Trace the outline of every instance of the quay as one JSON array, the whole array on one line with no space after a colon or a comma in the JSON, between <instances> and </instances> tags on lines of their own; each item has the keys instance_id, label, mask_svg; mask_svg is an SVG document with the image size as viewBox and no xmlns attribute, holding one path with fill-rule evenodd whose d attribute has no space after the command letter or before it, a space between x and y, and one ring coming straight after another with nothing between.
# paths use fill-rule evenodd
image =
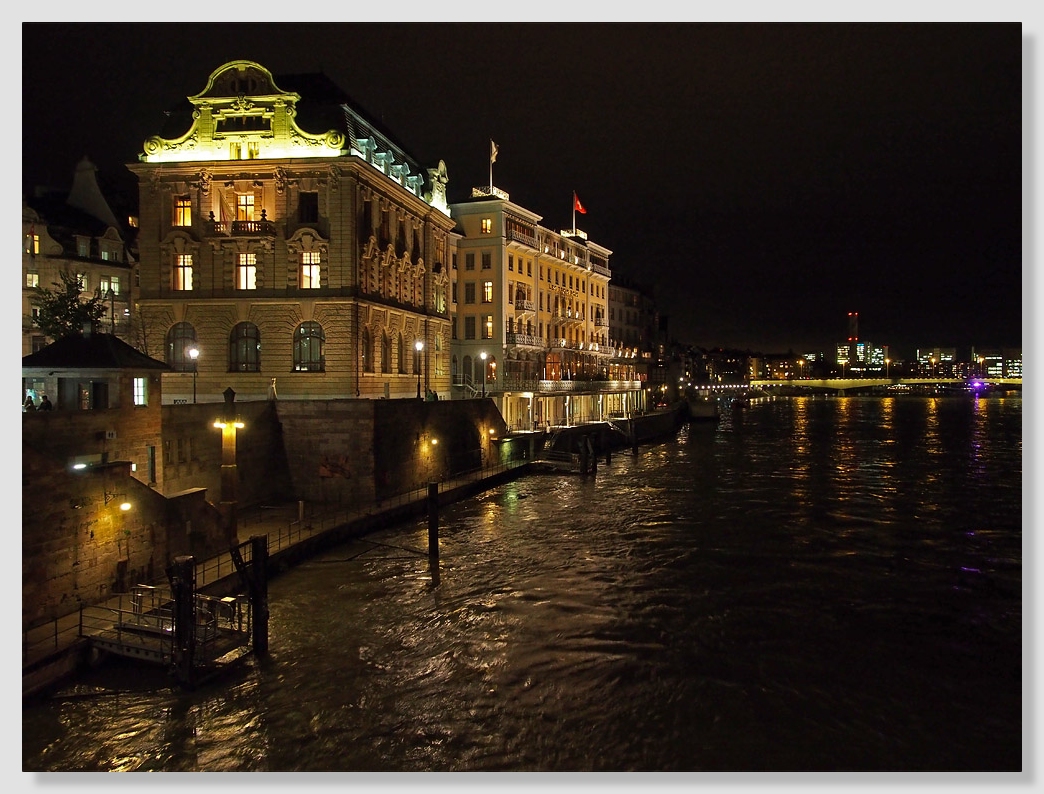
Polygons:
<instances>
[{"instance_id":1,"label":"quay","mask_svg":"<svg viewBox=\"0 0 1044 794\"><path fill-rule=\"evenodd\" d=\"M203 636L201 660L210 666L222 659L235 661L250 644L252 618L245 597L236 557L260 538L267 551L266 576L272 576L324 550L373 531L428 514L434 497L438 506L448 505L520 476L549 471L544 453L525 459L513 460L471 471L361 507L348 508L299 502L251 507L238 513L236 525L239 547L214 557L194 562L194 588L199 603L213 604L211 611L216 617L212 628L196 623ZM170 587L165 582L142 584L97 604L88 605L46 624L23 631L23 699L43 693L110 652L152 663L172 665L171 649L173 621L169 613L155 607L142 608L142 598L156 600L155 590L165 591ZM638 443L647 443L677 430L685 414L679 407L613 423L608 434L604 422L555 428L548 440L586 439L597 436L616 448L629 443L636 454ZM542 445L546 434L536 432Z\"/></svg>"}]
</instances>

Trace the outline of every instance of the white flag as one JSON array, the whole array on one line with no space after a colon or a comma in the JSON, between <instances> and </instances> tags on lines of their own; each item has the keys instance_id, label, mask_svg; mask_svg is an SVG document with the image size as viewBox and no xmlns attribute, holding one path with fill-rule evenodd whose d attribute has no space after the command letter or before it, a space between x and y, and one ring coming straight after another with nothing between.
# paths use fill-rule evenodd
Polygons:
<instances>
[{"instance_id":1,"label":"white flag","mask_svg":"<svg viewBox=\"0 0 1044 794\"><path fill-rule=\"evenodd\" d=\"M493 164L496 160L499 149L495 143L491 138L490 159L490 163Z\"/></svg>"}]
</instances>

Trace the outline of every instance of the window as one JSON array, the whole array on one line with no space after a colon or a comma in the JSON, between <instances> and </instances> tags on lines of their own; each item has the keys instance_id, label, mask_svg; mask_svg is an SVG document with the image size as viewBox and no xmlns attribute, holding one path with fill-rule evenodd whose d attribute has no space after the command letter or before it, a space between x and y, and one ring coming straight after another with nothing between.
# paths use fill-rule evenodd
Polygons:
<instances>
[{"instance_id":1,"label":"window","mask_svg":"<svg viewBox=\"0 0 1044 794\"><path fill-rule=\"evenodd\" d=\"M188 353L190 349L197 348L197 342L195 329L190 323L180 322L172 326L168 332L167 337L166 363L178 372L191 372L194 368L194 361Z\"/></svg>"},{"instance_id":2,"label":"window","mask_svg":"<svg viewBox=\"0 0 1044 794\"><path fill-rule=\"evenodd\" d=\"M257 326L250 322L240 322L232 330L229 340L229 372L260 372L260 335Z\"/></svg>"},{"instance_id":3,"label":"window","mask_svg":"<svg viewBox=\"0 0 1044 794\"><path fill-rule=\"evenodd\" d=\"M482 252L482 269L491 269L491 252Z\"/></svg>"},{"instance_id":4,"label":"window","mask_svg":"<svg viewBox=\"0 0 1044 794\"><path fill-rule=\"evenodd\" d=\"M39 274L35 273L26 273L26 282L25 286L29 288L34 288L39 287Z\"/></svg>"},{"instance_id":5,"label":"window","mask_svg":"<svg viewBox=\"0 0 1044 794\"><path fill-rule=\"evenodd\" d=\"M187 196L177 196L174 200L174 225L181 227L188 227L192 225L191 199Z\"/></svg>"},{"instance_id":6,"label":"window","mask_svg":"<svg viewBox=\"0 0 1044 794\"><path fill-rule=\"evenodd\" d=\"M527 261L527 276L532 276L532 263L531 261Z\"/></svg>"},{"instance_id":7,"label":"window","mask_svg":"<svg viewBox=\"0 0 1044 794\"><path fill-rule=\"evenodd\" d=\"M465 254L465 270L475 270L475 256L473 252L470 252Z\"/></svg>"},{"instance_id":8,"label":"window","mask_svg":"<svg viewBox=\"0 0 1044 794\"><path fill-rule=\"evenodd\" d=\"M320 286L320 253L317 251L307 251L301 253L300 288L305 289L318 289Z\"/></svg>"},{"instance_id":9,"label":"window","mask_svg":"<svg viewBox=\"0 0 1044 794\"><path fill-rule=\"evenodd\" d=\"M362 346L363 370L366 372L373 372L373 350L372 337L368 328L364 328L362 338Z\"/></svg>"},{"instance_id":10,"label":"window","mask_svg":"<svg viewBox=\"0 0 1044 794\"><path fill-rule=\"evenodd\" d=\"M301 192L299 198L298 217L300 223L317 223L319 219L318 204L318 192Z\"/></svg>"},{"instance_id":11,"label":"window","mask_svg":"<svg viewBox=\"0 0 1044 794\"><path fill-rule=\"evenodd\" d=\"M33 255L39 255L39 235L32 233L26 236L26 253Z\"/></svg>"},{"instance_id":12,"label":"window","mask_svg":"<svg viewBox=\"0 0 1044 794\"><path fill-rule=\"evenodd\" d=\"M482 303L492 303L493 299L493 281L485 281L483 284L483 294Z\"/></svg>"},{"instance_id":13,"label":"window","mask_svg":"<svg viewBox=\"0 0 1044 794\"><path fill-rule=\"evenodd\" d=\"M324 352L325 337L321 326L315 322L304 322L298 326L294 333L293 352L293 367L295 371L324 371L325 367Z\"/></svg>"},{"instance_id":14,"label":"window","mask_svg":"<svg viewBox=\"0 0 1044 794\"><path fill-rule=\"evenodd\" d=\"M475 304L475 282L465 282L465 295L464 304Z\"/></svg>"},{"instance_id":15,"label":"window","mask_svg":"<svg viewBox=\"0 0 1044 794\"><path fill-rule=\"evenodd\" d=\"M465 340L472 340L476 338L475 334L476 318L473 316L466 316L464 319L464 324Z\"/></svg>"},{"instance_id":16,"label":"window","mask_svg":"<svg viewBox=\"0 0 1044 794\"><path fill-rule=\"evenodd\" d=\"M147 379L143 377L135 377L133 380L133 402L135 406L147 406Z\"/></svg>"},{"instance_id":17,"label":"window","mask_svg":"<svg viewBox=\"0 0 1044 794\"><path fill-rule=\"evenodd\" d=\"M484 234L490 234L492 230L492 218L482 218L481 221L481 232Z\"/></svg>"},{"instance_id":18,"label":"window","mask_svg":"<svg viewBox=\"0 0 1044 794\"><path fill-rule=\"evenodd\" d=\"M508 257L508 271L514 271L514 257L509 254ZM520 262L520 273L521 271L521 260Z\"/></svg>"},{"instance_id":19,"label":"window","mask_svg":"<svg viewBox=\"0 0 1044 794\"><path fill-rule=\"evenodd\" d=\"M401 375L406 373L405 341L401 332L397 337L397 347L398 371Z\"/></svg>"},{"instance_id":20,"label":"window","mask_svg":"<svg viewBox=\"0 0 1044 794\"><path fill-rule=\"evenodd\" d=\"M243 221L250 221L254 220L255 197L253 193L237 194L237 211L236 220Z\"/></svg>"},{"instance_id":21,"label":"window","mask_svg":"<svg viewBox=\"0 0 1044 794\"><path fill-rule=\"evenodd\" d=\"M452 303L457 304L457 282L453 280L451 287L451 297Z\"/></svg>"},{"instance_id":22,"label":"window","mask_svg":"<svg viewBox=\"0 0 1044 794\"><path fill-rule=\"evenodd\" d=\"M256 254L252 253L239 253L238 258L236 288L242 290L251 290L256 289Z\"/></svg>"},{"instance_id":23,"label":"window","mask_svg":"<svg viewBox=\"0 0 1044 794\"><path fill-rule=\"evenodd\" d=\"M181 291L190 291L193 287L193 262L191 254L176 254L173 276L173 289Z\"/></svg>"},{"instance_id":24,"label":"window","mask_svg":"<svg viewBox=\"0 0 1044 794\"><path fill-rule=\"evenodd\" d=\"M85 258L89 256L89 241L82 239L77 239L77 256Z\"/></svg>"},{"instance_id":25,"label":"window","mask_svg":"<svg viewBox=\"0 0 1044 794\"><path fill-rule=\"evenodd\" d=\"M452 255L452 267L453 271L458 269L457 260L457 254L455 251Z\"/></svg>"},{"instance_id":26,"label":"window","mask_svg":"<svg viewBox=\"0 0 1044 794\"><path fill-rule=\"evenodd\" d=\"M493 339L493 315L485 315L483 326L483 339Z\"/></svg>"},{"instance_id":27,"label":"window","mask_svg":"<svg viewBox=\"0 0 1044 794\"><path fill-rule=\"evenodd\" d=\"M382 368L382 373L391 373L391 344L387 333L382 331L381 338Z\"/></svg>"}]
</instances>

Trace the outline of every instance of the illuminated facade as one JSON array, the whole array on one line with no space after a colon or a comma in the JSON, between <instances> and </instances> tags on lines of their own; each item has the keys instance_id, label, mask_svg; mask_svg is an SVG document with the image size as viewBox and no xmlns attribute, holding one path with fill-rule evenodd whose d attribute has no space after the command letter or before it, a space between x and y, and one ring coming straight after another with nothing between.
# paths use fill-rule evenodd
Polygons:
<instances>
[{"instance_id":1,"label":"illuminated facade","mask_svg":"<svg viewBox=\"0 0 1044 794\"><path fill-rule=\"evenodd\" d=\"M610 336L608 306L611 251L588 240L580 230L555 232L540 225L541 216L511 202L507 194L493 186L473 189L472 200L450 206L461 233L452 274L453 339L451 364L455 396L468 397L484 394L495 399L509 428L527 430L550 425L568 425L626 415L644 406L644 396L633 366L622 367Z\"/></svg>"},{"instance_id":2,"label":"illuminated facade","mask_svg":"<svg viewBox=\"0 0 1044 794\"><path fill-rule=\"evenodd\" d=\"M116 217L97 184L95 166L85 159L78 164L69 195L46 194L22 200L22 356L33 354L52 342L31 320L37 311L34 300L36 287L53 291L62 273L78 276L85 297L100 295L107 310L98 330L113 334L130 343L135 343L132 317L135 261L127 243L128 229Z\"/></svg>"},{"instance_id":3,"label":"illuminated facade","mask_svg":"<svg viewBox=\"0 0 1044 794\"><path fill-rule=\"evenodd\" d=\"M164 382L164 401L184 402L198 390L199 401L221 401L223 390L231 385L240 400L265 399L275 384L280 399L411 397L423 388L449 397L449 263L455 238L446 199L446 165L423 169L378 125L362 116L345 94L322 74L275 76L254 61L232 61L213 71L204 89L169 117L168 128L147 139L138 163L129 166L140 182L140 310L147 353L165 360L174 370Z\"/></svg>"}]
</instances>

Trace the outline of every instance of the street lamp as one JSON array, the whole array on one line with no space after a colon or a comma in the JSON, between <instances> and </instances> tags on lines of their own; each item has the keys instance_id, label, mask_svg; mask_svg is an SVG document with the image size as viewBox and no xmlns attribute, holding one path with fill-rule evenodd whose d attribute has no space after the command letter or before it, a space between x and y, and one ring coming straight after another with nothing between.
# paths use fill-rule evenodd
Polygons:
<instances>
[{"instance_id":1,"label":"street lamp","mask_svg":"<svg viewBox=\"0 0 1044 794\"><path fill-rule=\"evenodd\" d=\"M418 339L415 343L415 347L417 354L417 362L416 366L417 372L417 399L421 399L421 352L424 346L423 342Z\"/></svg>"},{"instance_id":2,"label":"street lamp","mask_svg":"<svg viewBox=\"0 0 1044 794\"><path fill-rule=\"evenodd\" d=\"M890 358L886 358L885 360L886 366L886 379L889 379Z\"/></svg>"},{"instance_id":3,"label":"street lamp","mask_svg":"<svg viewBox=\"0 0 1044 794\"><path fill-rule=\"evenodd\" d=\"M200 350L194 346L188 349L187 353L192 362L193 368L193 404L196 404L197 400L197 386L198 366L197 362Z\"/></svg>"},{"instance_id":4,"label":"street lamp","mask_svg":"<svg viewBox=\"0 0 1044 794\"><path fill-rule=\"evenodd\" d=\"M482 361L482 397L485 398L486 394L485 390L486 374L486 364L487 354L484 350L480 354L480 358Z\"/></svg>"}]
</instances>

